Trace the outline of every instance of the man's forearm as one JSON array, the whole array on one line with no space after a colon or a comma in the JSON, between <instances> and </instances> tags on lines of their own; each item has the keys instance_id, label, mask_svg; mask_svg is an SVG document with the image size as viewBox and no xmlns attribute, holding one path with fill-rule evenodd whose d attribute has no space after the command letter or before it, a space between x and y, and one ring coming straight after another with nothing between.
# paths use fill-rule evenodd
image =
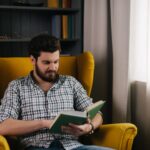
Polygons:
<instances>
[{"instance_id":1,"label":"man's forearm","mask_svg":"<svg viewBox=\"0 0 150 150\"><path fill-rule=\"evenodd\" d=\"M97 114L91 122L93 124L94 128L95 129L99 127L101 124L102 126L103 120L103 119L101 115L102 114Z\"/></svg>"},{"instance_id":2,"label":"man's forearm","mask_svg":"<svg viewBox=\"0 0 150 150\"><path fill-rule=\"evenodd\" d=\"M0 134L3 135L13 135L17 136L18 135L22 135L34 132L35 131L39 130L43 128L49 128L51 124L52 121L50 120L37 120L29 121L17 120L11 119L7 119L1 123L0 124Z\"/></svg>"}]
</instances>

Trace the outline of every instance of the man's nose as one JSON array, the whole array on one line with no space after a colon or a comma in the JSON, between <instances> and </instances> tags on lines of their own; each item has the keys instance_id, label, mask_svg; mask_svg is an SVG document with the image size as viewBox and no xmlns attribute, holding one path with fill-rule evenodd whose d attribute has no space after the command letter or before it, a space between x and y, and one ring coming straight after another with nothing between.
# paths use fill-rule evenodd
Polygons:
<instances>
[{"instance_id":1,"label":"man's nose","mask_svg":"<svg viewBox=\"0 0 150 150\"><path fill-rule=\"evenodd\" d=\"M50 63L49 68L51 70L55 70L55 64L54 63Z\"/></svg>"}]
</instances>

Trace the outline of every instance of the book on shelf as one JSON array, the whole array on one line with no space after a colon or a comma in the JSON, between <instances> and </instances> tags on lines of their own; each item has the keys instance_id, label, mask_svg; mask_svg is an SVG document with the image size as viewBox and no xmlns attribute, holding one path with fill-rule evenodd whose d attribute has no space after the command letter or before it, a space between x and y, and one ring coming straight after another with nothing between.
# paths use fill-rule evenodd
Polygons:
<instances>
[{"instance_id":1,"label":"book on shelf","mask_svg":"<svg viewBox=\"0 0 150 150\"><path fill-rule=\"evenodd\" d=\"M71 0L62 0L62 8L70 8L71 6Z\"/></svg>"},{"instance_id":2,"label":"book on shelf","mask_svg":"<svg viewBox=\"0 0 150 150\"><path fill-rule=\"evenodd\" d=\"M47 2L47 6L50 8L70 8L71 6L71 0L48 0Z\"/></svg>"},{"instance_id":3,"label":"book on shelf","mask_svg":"<svg viewBox=\"0 0 150 150\"><path fill-rule=\"evenodd\" d=\"M47 6L50 8L59 8L59 0L48 0L47 2Z\"/></svg>"},{"instance_id":4,"label":"book on shelf","mask_svg":"<svg viewBox=\"0 0 150 150\"><path fill-rule=\"evenodd\" d=\"M67 15L63 15L62 18L62 38L64 39L68 39L68 16Z\"/></svg>"},{"instance_id":5,"label":"book on shelf","mask_svg":"<svg viewBox=\"0 0 150 150\"><path fill-rule=\"evenodd\" d=\"M52 18L51 23L51 31L52 35L53 35L58 38L61 38L61 16L59 15L56 15L52 16L51 20Z\"/></svg>"},{"instance_id":6,"label":"book on shelf","mask_svg":"<svg viewBox=\"0 0 150 150\"><path fill-rule=\"evenodd\" d=\"M75 19L73 15L63 15L62 18L62 39L74 39L75 37Z\"/></svg>"},{"instance_id":7,"label":"book on shelf","mask_svg":"<svg viewBox=\"0 0 150 150\"><path fill-rule=\"evenodd\" d=\"M83 111L74 111L70 110L69 112L69 110L61 112L56 116L50 128L50 132L53 133L62 133L61 130L61 126L65 126L69 125L69 123L77 124L80 125L86 123L88 118L92 120L101 109L105 103L106 101L101 100L99 101L94 103L86 108L85 111L81 112Z\"/></svg>"},{"instance_id":8,"label":"book on shelf","mask_svg":"<svg viewBox=\"0 0 150 150\"><path fill-rule=\"evenodd\" d=\"M74 39L75 37L75 19L73 15L69 15L68 18L68 38L70 39Z\"/></svg>"}]
</instances>

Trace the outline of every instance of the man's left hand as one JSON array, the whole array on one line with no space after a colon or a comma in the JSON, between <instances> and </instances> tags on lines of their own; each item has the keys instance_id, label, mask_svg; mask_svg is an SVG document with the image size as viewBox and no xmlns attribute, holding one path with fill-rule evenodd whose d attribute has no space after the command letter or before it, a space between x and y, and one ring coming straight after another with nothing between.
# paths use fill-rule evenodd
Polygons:
<instances>
[{"instance_id":1,"label":"man's left hand","mask_svg":"<svg viewBox=\"0 0 150 150\"><path fill-rule=\"evenodd\" d=\"M69 134L70 134L74 135L78 137L82 135L86 134L90 132L92 127L90 127L92 126L88 123L82 125L78 125L70 123L68 126L62 126L61 130L62 128L62 132Z\"/></svg>"}]
</instances>

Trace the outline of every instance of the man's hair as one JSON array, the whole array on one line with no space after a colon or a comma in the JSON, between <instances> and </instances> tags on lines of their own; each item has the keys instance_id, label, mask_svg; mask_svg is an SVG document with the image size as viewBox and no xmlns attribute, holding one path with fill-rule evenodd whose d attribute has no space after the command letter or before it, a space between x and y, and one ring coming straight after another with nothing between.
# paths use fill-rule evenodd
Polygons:
<instances>
[{"instance_id":1,"label":"man's hair","mask_svg":"<svg viewBox=\"0 0 150 150\"><path fill-rule=\"evenodd\" d=\"M31 55L35 58L37 59L40 55L41 52L50 52L52 53L58 50L61 51L60 41L55 37L53 36L51 36L47 34L41 34L39 35L38 35L32 38L29 44L28 51L29 49L29 55Z\"/></svg>"}]
</instances>

